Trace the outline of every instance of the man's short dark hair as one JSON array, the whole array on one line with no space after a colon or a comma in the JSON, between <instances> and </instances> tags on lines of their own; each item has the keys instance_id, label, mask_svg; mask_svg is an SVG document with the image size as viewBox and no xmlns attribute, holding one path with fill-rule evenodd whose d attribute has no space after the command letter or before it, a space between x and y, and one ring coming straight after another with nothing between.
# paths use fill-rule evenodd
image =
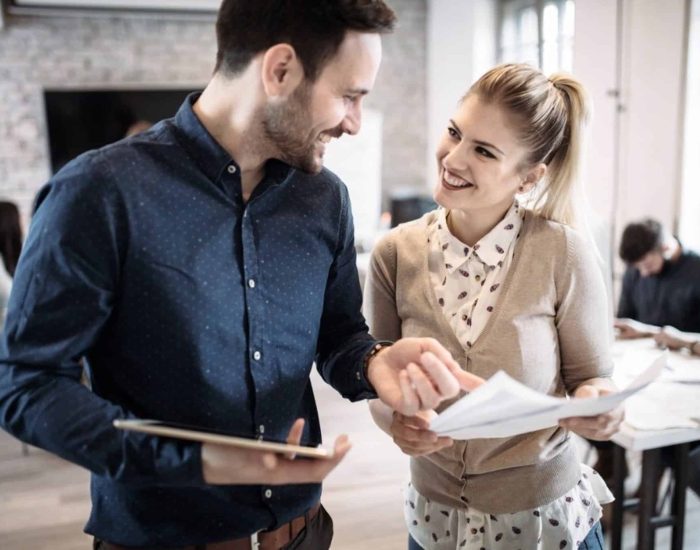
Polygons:
<instances>
[{"instance_id":1,"label":"man's short dark hair","mask_svg":"<svg viewBox=\"0 0 700 550\"><path fill-rule=\"evenodd\" d=\"M223 0L218 16L216 25L218 50L215 71L227 76L234 76L246 68L255 55L279 43L289 43L295 50L301 61L306 79L315 81L325 63L335 55L347 31L383 33L392 31L396 20L395 12L382 0Z\"/></svg>"},{"instance_id":2,"label":"man's short dark hair","mask_svg":"<svg viewBox=\"0 0 700 550\"><path fill-rule=\"evenodd\" d=\"M619 253L622 260L628 264L632 264L641 260L644 256L650 252L661 249L663 244L663 227L658 221L648 218L637 222L631 223L626 226L623 232L621 240Z\"/></svg>"}]
</instances>

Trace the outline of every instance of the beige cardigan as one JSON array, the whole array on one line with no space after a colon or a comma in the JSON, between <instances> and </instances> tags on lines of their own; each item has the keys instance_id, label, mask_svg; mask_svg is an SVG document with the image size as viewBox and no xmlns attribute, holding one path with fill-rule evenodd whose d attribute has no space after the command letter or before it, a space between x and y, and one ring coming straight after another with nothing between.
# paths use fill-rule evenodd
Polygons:
<instances>
[{"instance_id":1,"label":"beige cardigan","mask_svg":"<svg viewBox=\"0 0 700 550\"><path fill-rule=\"evenodd\" d=\"M428 225L437 219L434 211L420 219L397 227L379 242L373 253L365 289L365 314L374 338L393 340L406 337L433 337L442 343L465 370L487 379L501 369L533 389L552 395L563 396L587 379L612 375L610 351L611 333L605 285L594 254L585 240L570 228L527 212L497 307L482 333L468 351L460 344L437 303L429 278L427 234ZM555 427L508 438L458 441L451 447L430 455L411 459L412 482L420 493L429 499L454 507L474 506L482 512L499 514L531 509L553 501L574 486L580 475L579 462L567 431ZM547 456L540 457L541 450L551 442Z\"/></svg>"}]
</instances>

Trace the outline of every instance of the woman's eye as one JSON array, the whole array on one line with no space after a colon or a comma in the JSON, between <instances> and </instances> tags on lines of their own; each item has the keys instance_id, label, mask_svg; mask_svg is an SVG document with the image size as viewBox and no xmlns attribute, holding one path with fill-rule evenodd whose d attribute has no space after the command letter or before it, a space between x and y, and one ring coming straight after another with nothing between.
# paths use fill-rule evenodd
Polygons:
<instances>
[{"instance_id":1,"label":"woman's eye","mask_svg":"<svg viewBox=\"0 0 700 550\"><path fill-rule=\"evenodd\" d=\"M496 158L491 152L484 148L480 146L476 148L476 152L480 155L488 158L492 158L492 159Z\"/></svg>"},{"instance_id":2,"label":"woman's eye","mask_svg":"<svg viewBox=\"0 0 700 550\"><path fill-rule=\"evenodd\" d=\"M457 131L453 128L452 127L448 127L447 130L450 137L457 139L459 139L459 135Z\"/></svg>"}]
</instances>

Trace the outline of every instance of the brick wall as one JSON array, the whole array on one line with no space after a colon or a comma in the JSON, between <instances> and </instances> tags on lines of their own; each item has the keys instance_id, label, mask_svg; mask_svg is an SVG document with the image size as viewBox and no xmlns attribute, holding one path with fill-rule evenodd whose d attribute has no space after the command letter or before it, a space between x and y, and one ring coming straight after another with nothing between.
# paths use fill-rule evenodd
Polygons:
<instances>
[{"instance_id":1,"label":"brick wall","mask_svg":"<svg viewBox=\"0 0 700 550\"><path fill-rule=\"evenodd\" d=\"M34 194L50 175L43 97L43 88L193 87L203 86L211 74L215 52L213 21L127 17L38 17L5 15L4 27L0 31L0 198L15 200L27 217ZM384 40L384 60L375 91L366 102L367 107L378 109L384 114L383 137L383 192L385 196L398 188L423 186L425 154L426 0L394 0L393 4L400 18L400 29Z\"/></svg>"}]
</instances>

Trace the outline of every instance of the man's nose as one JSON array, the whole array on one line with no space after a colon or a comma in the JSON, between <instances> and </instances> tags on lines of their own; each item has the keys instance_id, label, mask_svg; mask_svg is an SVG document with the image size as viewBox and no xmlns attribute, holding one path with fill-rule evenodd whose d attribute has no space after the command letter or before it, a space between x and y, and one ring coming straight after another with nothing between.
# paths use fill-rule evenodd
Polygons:
<instances>
[{"instance_id":1,"label":"man's nose","mask_svg":"<svg viewBox=\"0 0 700 550\"><path fill-rule=\"evenodd\" d=\"M357 134L361 127L361 119L362 115L361 108L358 104L353 104L349 109L343 121L342 126L343 131L348 134L353 135Z\"/></svg>"}]
</instances>

